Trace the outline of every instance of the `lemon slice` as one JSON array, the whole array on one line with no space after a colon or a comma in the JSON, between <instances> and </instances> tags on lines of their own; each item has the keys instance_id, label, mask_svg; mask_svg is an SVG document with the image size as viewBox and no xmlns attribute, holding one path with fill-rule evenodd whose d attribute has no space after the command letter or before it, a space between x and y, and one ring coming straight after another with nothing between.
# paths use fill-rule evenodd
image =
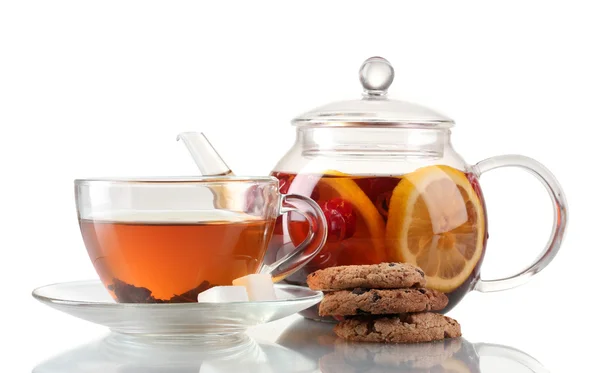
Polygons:
<instances>
[{"instance_id":1,"label":"lemon slice","mask_svg":"<svg viewBox=\"0 0 600 373\"><path fill-rule=\"evenodd\" d=\"M390 256L393 260L409 263L419 266L426 273L427 287L448 293L460 286L470 275L476 266L483 252L485 229L485 219L483 206L475 190L464 173L449 166L428 166L405 175L394 191L391 198L386 229L387 249Z\"/></svg>"}]
</instances>

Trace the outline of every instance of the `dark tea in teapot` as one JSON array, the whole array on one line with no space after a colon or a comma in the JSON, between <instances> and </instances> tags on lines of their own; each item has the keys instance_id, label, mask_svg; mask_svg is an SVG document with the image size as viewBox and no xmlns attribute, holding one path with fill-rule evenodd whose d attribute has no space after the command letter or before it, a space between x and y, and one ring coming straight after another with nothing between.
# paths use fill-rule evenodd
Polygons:
<instances>
[{"instance_id":1,"label":"dark tea in teapot","mask_svg":"<svg viewBox=\"0 0 600 373\"><path fill-rule=\"evenodd\" d=\"M399 261L414 264L422 268L426 275L428 287L448 293L451 307L469 290L475 279L485 248L487 233L484 203L477 179L450 166L425 166L405 175L391 176L367 176L347 175L334 171L326 171L322 174L299 174L276 172L272 174L280 180L280 192L285 193L295 193L309 196L319 203L328 221L328 240L321 252L299 272L290 277L288 281L304 284L306 275L315 270L333 266ZM301 242L308 233L307 222L298 215L278 220L276 231L295 243Z\"/></svg>"}]
</instances>

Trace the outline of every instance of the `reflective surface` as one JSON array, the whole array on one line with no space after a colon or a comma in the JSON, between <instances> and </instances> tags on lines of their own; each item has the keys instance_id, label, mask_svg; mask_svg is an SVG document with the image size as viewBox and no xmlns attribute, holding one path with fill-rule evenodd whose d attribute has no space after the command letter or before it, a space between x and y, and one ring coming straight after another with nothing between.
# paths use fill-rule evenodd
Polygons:
<instances>
[{"instance_id":1,"label":"reflective surface","mask_svg":"<svg viewBox=\"0 0 600 373\"><path fill-rule=\"evenodd\" d=\"M39 373L114 372L126 373L139 372L207 373L236 372L337 372L342 373L365 372L437 372L441 373L548 372L541 363L526 353L508 346L502 346L490 343L473 343L463 338L432 343L405 345L365 344L347 343L336 338L331 330L332 325L293 317L275 340L270 341L267 325L255 329L236 346L224 349L191 343L145 342L145 338L136 338L113 333L100 339L69 350L38 365L32 372Z\"/></svg>"}]
</instances>

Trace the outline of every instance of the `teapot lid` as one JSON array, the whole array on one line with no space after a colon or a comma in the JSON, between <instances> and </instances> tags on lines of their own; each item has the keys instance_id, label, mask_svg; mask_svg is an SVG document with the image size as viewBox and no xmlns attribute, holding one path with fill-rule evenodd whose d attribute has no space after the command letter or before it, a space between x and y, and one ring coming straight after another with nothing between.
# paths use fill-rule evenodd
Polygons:
<instances>
[{"instance_id":1,"label":"teapot lid","mask_svg":"<svg viewBox=\"0 0 600 373\"><path fill-rule=\"evenodd\" d=\"M371 57L362 64L359 71L359 78L363 88L363 99L335 102L316 108L293 119L292 124L296 126L307 127L369 127L373 126L380 127L435 128L448 128L454 125L453 120L429 108L409 102L391 99L387 98L387 91L394 79L394 70L391 64L385 59L381 57Z\"/></svg>"}]
</instances>

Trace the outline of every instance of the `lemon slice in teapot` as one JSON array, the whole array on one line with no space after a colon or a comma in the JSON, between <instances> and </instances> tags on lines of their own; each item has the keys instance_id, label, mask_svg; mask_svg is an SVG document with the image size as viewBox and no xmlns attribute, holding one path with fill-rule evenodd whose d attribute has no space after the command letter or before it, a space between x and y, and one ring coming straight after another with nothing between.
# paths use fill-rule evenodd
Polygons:
<instances>
[{"instance_id":1,"label":"lemon slice in teapot","mask_svg":"<svg viewBox=\"0 0 600 373\"><path fill-rule=\"evenodd\" d=\"M405 175L394 190L391 198L386 229L387 247L390 257L395 260L416 265L422 268L426 275L427 287L446 292L454 290L466 281L477 265L483 252L485 232L485 219L483 206L477 194L466 175L462 172L451 167L438 165L424 167Z\"/></svg>"}]
</instances>

